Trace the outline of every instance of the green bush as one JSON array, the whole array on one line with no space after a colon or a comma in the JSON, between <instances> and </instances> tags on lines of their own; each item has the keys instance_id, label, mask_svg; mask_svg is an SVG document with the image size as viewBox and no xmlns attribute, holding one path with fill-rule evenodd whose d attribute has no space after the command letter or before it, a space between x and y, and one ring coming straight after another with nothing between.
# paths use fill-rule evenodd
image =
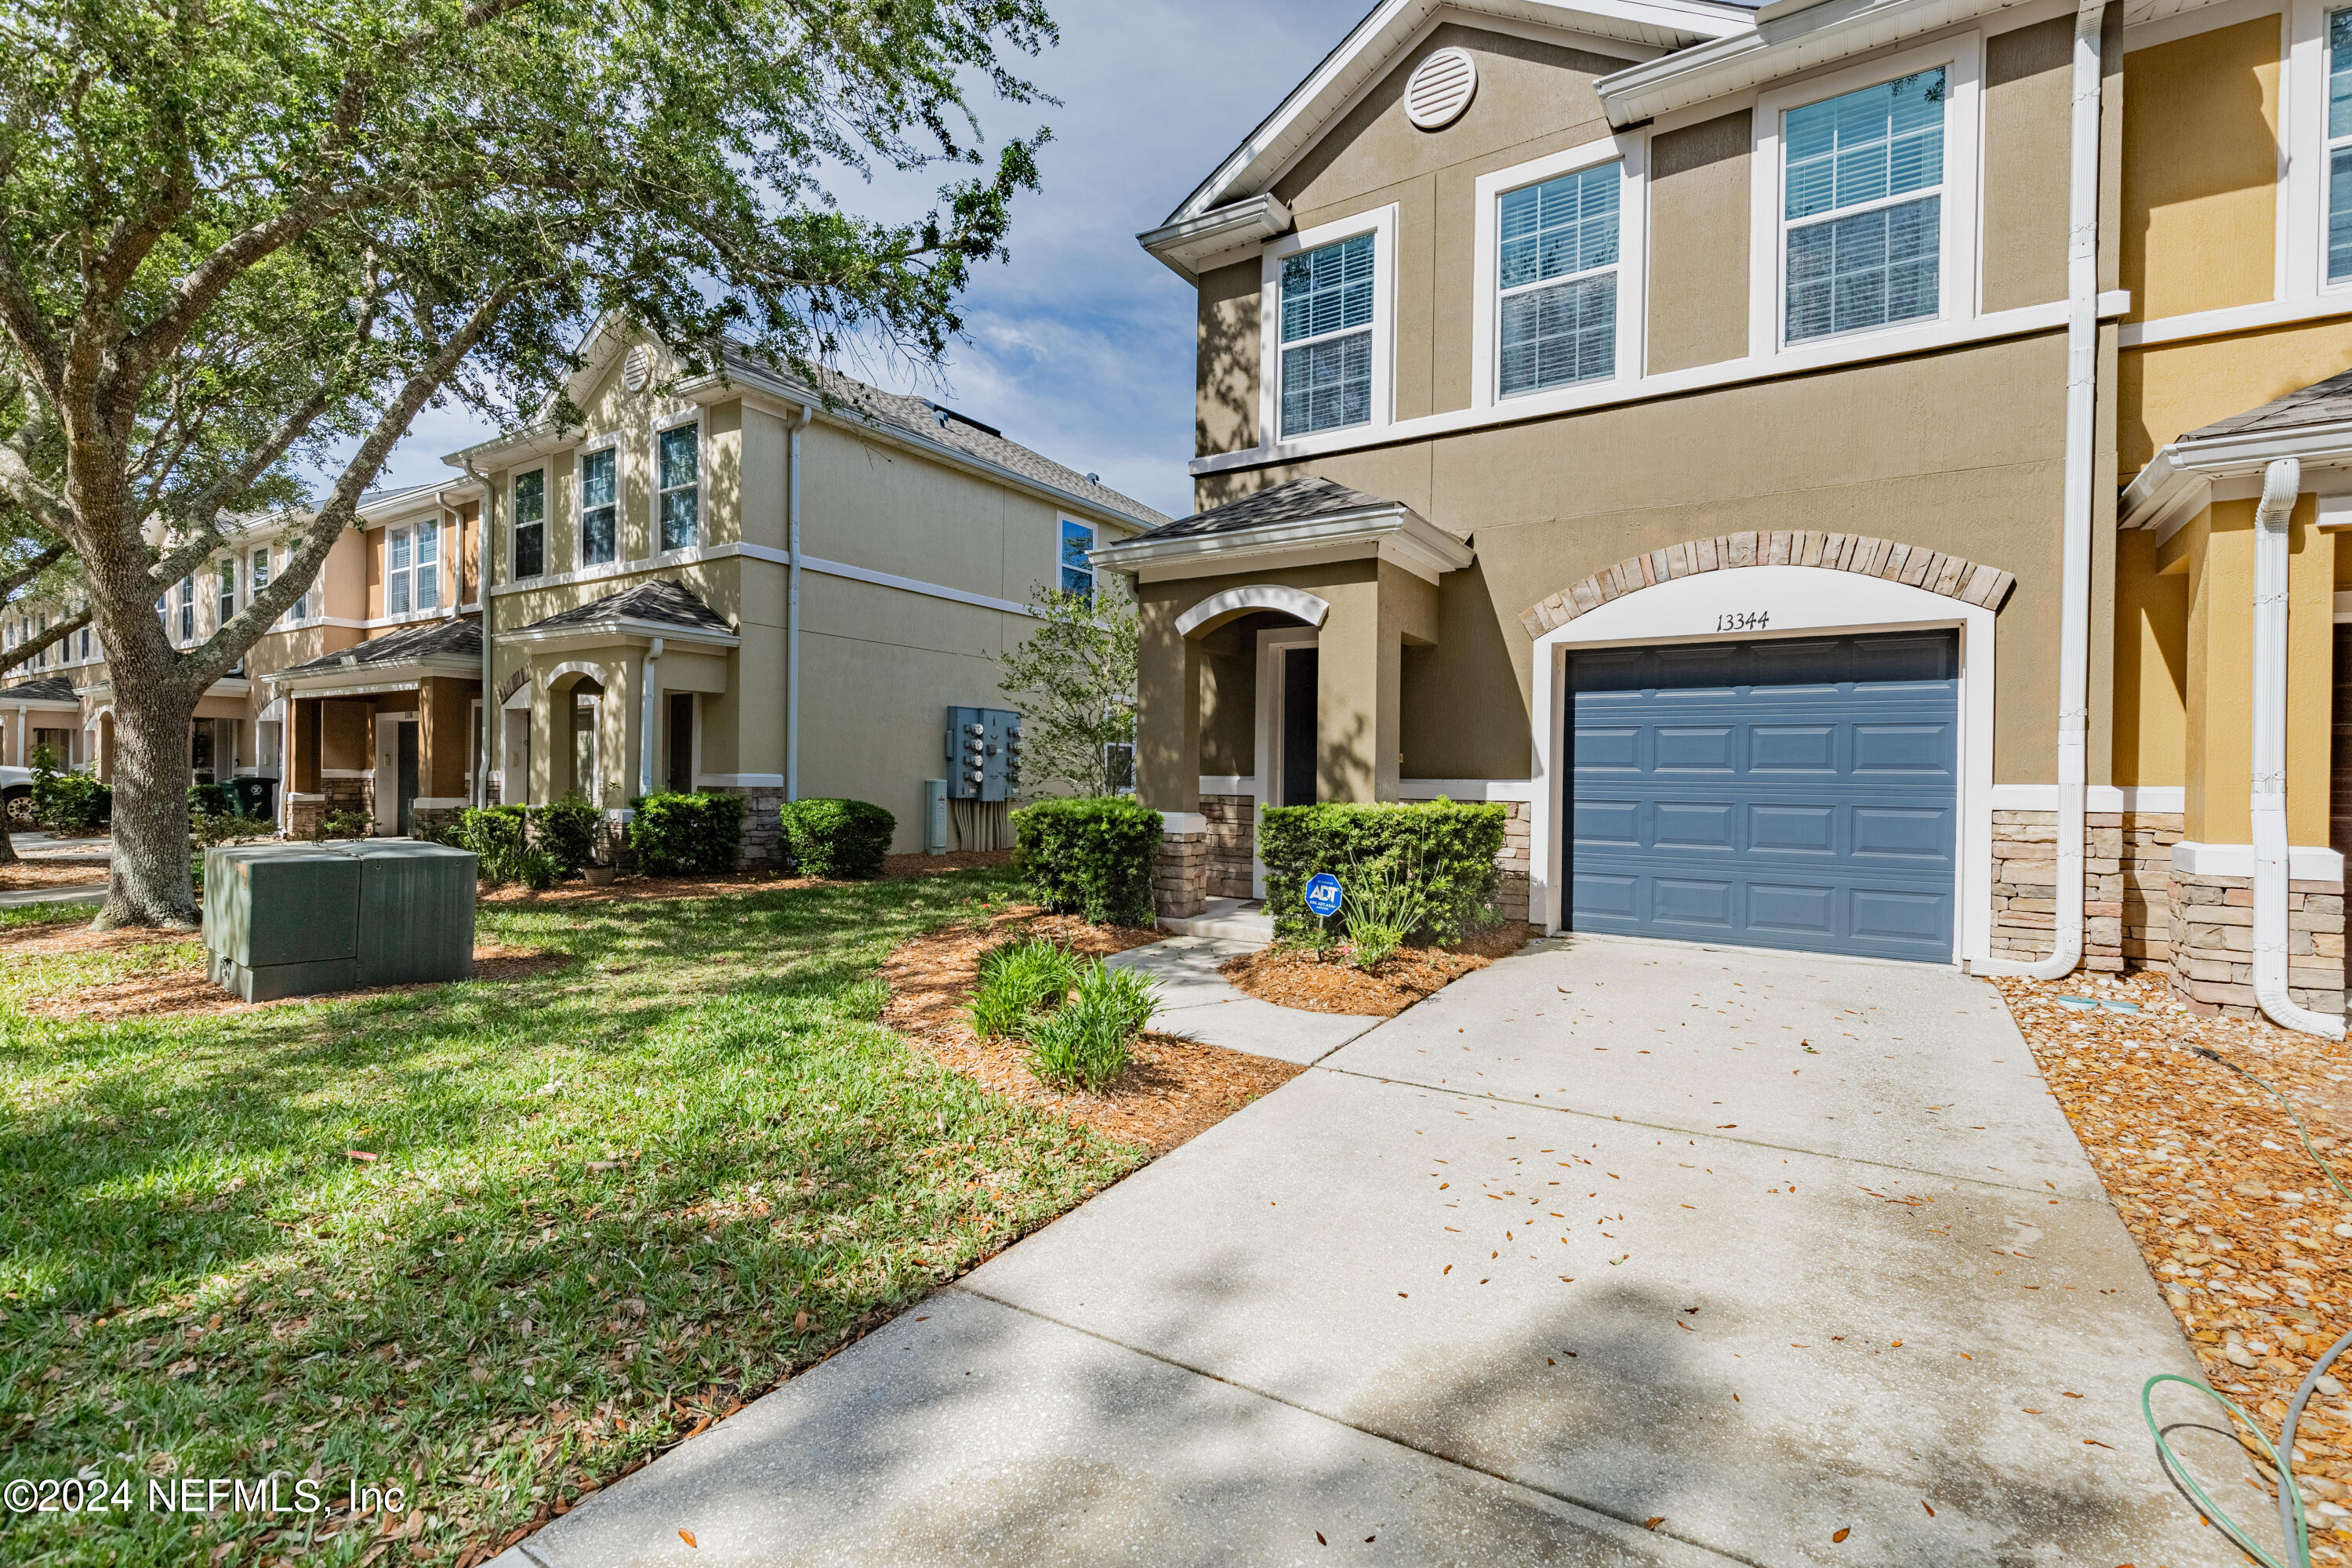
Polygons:
<instances>
[{"instance_id":1,"label":"green bush","mask_svg":"<svg viewBox=\"0 0 2352 1568\"><path fill-rule=\"evenodd\" d=\"M573 794L547 805L530 809L533 846L550 855L567 876L595 861L598 832L604 818L600 809Z\"/></svg>"},{"instance_id":2,"label":"green bush","mask_svg":"<svg viewBox=\"0 0 2352 1568\"><path fill-rule=\"evenodd\" d=\"M43 769L43 747L36 752L31 803L35 819L47 829L72 836L92 832L110 821L112 790L89 772L59 772L52 765Z\"/></svg>"},{"instance_id":3,"label":"green bush","mask_svg":"<svg viewBox=\"0 0 2352 1568\"><path fill-rule=\"evenodd\" d=\"M544 849L533 847L523 850L511 864L515 879L534 890L544 891L556 886L565 874L563 867L554 855Z\"/></svg>"},{"instance_id":4,"label":"green bush","mask_svg":"<svg viewBox=\"0 0 2352 1568\"><path fill-rule=\"evenodd\" d=\"M1045 799L1012 813L1016 833L1015 868L1042 904L1056 912L1077 913L1091 922L1149 927L1155 920L1152 888L1157 856L1163 837L1161 815L1128 797Z\"/></svg>"},{"instance_id":5,"label":"green bush","mask_svg":"<svg viewBox=\"0 0 2352 1568\"><path fill-rule=\"evenodd\" d=\"M187 786L187 803L192 815L228 816L236 814L236 799L226 784L197 783Z\"/></svg>"},{"instance_id":6,"label":"green bush","mask_svg":"<svg viewBox=\"0 0 2352 1568\"><path fill-rule=\"evenodd\" d=\"M879 876L895 831L896 817L886 809L866 802L846 799L815 798L786 803L781 809L781 826L791 855L801 875L824 879L866 879Z\"/></svg>"},{"instance_id":7,"label":"green bush","mask_svg":"<svg viewBox=\"0 0 2352 1568\"><path fill-rule=\"evenodd\" d=\"M634 801L635 814L628 827L628 841L641 870L650 875L717 875L735 870L740 861L742 840L743 800L732 795L664 793Z\"/></svg>"},{"instance_id":8,"label":"green bush","mask_svg":"<svg viewBox=\"0 0 2352 1568\"><path fill-rule=\"evenodd\" d=\"M1348 895L1343 909L1351 962L1367 973L1374 971L1429 921L1430 903L1424 889L1426 879L1418 850L1410 850L1393 859L1352 867L1341 879Z\"/></svg>"},{"instance_id":9,"label":"green bush","mask_svg":"<svg viewBox=\"0 0 2352 1568\"><path fill-rule=\"evenodd\" d=\"M1349 905L1359 898L1358 883L1370 887L1409 871L1423 904L1407 935L1447 942L1486 921L1499 879L1495 858L1503 847L1507 812L1503 805L1438 801L1422 805L1330 803L1261 810L1256 841L1265 869L1268 906L1280 939L1311 942L1319 924L1302 901L1306 881L1318 871L1339 876Z\"/></svg>"},{"instance_id":10,"label":"green bush","mask_svg":"<svg viewBox=\"0 0 2352 1568\"><path fill-rule=\"evenodd\" d=\"M1157 1007L1156 985L1132 969L1115 969L1097 960L1081 973L1068 1000L1051 1011L1033 1016L1026 1030L1029 1068L1041 1082L1097 1091L1117 1079L1130 1062L1135 1040Z\"/></svg>"},{"instance_id":11,"label":"green bush","mask_svg":"<svg viewBox=\"0 0 2352 1568\"><path fill-rule=\"evenodd\" d=\"M320 826L320 838L352 838L369 837L373 828L373 819L366 812L358 810L331 811L324 814Z\"/></svg>"},{"instance_id":12,"label":"green bush","mask_svg":"<svg viewBox=\"0 0 2352 1568\"><path fill-rule=\"evenodd\" d=\"M978 967L979 984L967 1012L976 1034L986 1039L1021 1035L1033 1016L1058 1007L1080 980L1078 961L1070 952L1043 940L1003 943L982 953Z\"/></svg>"},{"instance_id":13,"label":"green bush","mask_svg":"<svg viewBox=\"0 0 2352 1568\"><path fill-rule=\"evenodd\" d=\"M455 820L449 840L452 846L468 850L478 858L478 877L493 884L520 880L522 857L529 852L527 808L515 805L465 810Z\"/></svg>"}]
</instances>

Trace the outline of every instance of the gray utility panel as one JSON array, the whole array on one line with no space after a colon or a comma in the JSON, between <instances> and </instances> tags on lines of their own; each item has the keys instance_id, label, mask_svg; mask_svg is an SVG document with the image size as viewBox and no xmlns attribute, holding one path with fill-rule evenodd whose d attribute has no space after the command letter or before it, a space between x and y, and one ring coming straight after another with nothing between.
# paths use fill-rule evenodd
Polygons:
<instances>
[{"instance_id":1,"label":"gray utility panel","mask_svg":"<svg viewBox=\"0 0 2352 1568\"><path fill-rule=\"evenodd\" d=\"M248 1001L383 985L468 979L472 973L477 877L476 857L468 852L413 840L391 839L215 847L205 852L203 933L212 979Z\"/></svg>"},{"instance_id":2,"label":"gray utility panel","mask_svg":"<svg viewBox=\"0 0 2352 1568\"><path fill-rule=\"evenodd\" d=\"M1948 963L1953 959L1958 742L1957 640L1953 633L1937 632L1612 649L1574 655L1570 662L1568 729L1573 820L1565 850L1573 929Z\"/></svg>"},{"instance_id":3,"label":"gray utility panel","mask_svg":"<svg viewBox=\"0 0 2352 1568\"><path fill-rule=\"evenodd\" d=\"M1021 778L1022 731L1020 714L1012 710L962 707L948 708L945 755L950 770L948 798L990 802L1008 801L1017 795Z\"/></svg>"}]
</instances>

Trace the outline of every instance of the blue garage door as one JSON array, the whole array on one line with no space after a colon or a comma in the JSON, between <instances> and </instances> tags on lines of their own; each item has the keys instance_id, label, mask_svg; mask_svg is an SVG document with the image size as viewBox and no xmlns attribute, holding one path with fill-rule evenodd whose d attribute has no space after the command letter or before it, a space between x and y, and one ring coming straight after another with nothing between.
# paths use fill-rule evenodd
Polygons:
<instances>
[{"instance_id":1,"label":"blue garage door","mask_svg":"<svg viewBox=\"0 0 2352 1568\"><path fill-rule=\"evenodd\" d=\"M1953 952L1958 749L1958 656L1955 634L1934 633L1612 650L1574 655L1570 664L1572 827L1567 847L1573 929L1948 963Z\"/></svg>"}]
</instances>

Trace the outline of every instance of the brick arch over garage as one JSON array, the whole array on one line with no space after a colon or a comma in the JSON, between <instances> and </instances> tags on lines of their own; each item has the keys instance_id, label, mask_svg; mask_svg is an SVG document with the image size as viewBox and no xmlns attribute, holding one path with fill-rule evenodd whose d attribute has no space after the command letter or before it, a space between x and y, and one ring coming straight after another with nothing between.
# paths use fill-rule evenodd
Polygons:
<instances>
[{"instance_id":1,"label":"brick arch over garage","mask_svg":"<svg viewBox=\"0 0 2352 1568\"><path fill-rule=\"evenodd\" d=\"M2001 569L1922 547L1870 536L1813 531L1742 532L1694 540L1627 558L1541 600L1523 612L1520 618L1531 637L1540 637L1600 605L1663 582L1707 573L1759 566L1799 566L1853 573L1918 588L1997 612L2014 588L2015 576Z\"/></svg>"}]
</instances>

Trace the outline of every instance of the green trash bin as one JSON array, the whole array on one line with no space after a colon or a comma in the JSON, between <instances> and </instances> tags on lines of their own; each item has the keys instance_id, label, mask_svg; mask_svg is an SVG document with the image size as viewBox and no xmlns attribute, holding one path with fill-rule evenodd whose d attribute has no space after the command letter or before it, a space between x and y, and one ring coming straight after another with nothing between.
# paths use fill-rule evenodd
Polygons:
<instances>
[{"instance_id":1,"label":"green trash bin","mask_svg":"<svg viewBox=\"0 0 2352 1568\"><path fill-rule=\"evenodd\" d=\"M257 775L236 776L226 783L239 816L249 818L274 822L278 780Z\"/></svg>"}]
</instances>

